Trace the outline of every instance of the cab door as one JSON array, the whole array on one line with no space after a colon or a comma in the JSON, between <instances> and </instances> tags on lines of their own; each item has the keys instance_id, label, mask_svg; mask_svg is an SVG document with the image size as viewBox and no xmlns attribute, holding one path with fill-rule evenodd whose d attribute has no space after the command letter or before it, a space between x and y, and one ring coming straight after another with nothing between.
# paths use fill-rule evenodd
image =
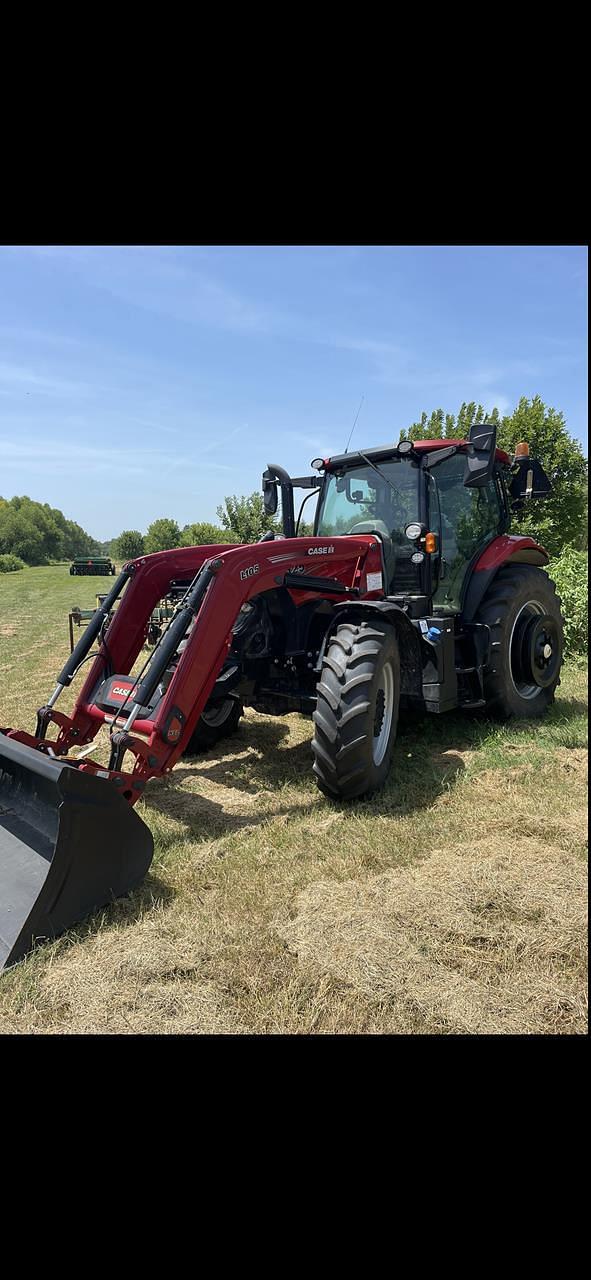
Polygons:
<instances>
[{"instance_id":1,"label":"cab door","mask_svg":"<svg viewBox=\"0 0 591 1280\"><path fill-rule=\"evenodd\" d=\"M431 468L431 475L436 484L441 516L441 539L439 577L433 600L434 608L447 613L460 613L462 589L467 569L475 553L506 528L506 515L497 477L493 475L488 483L477 488L467 487L464 483L466 461L464 452L460 451ZM431 527L436 528L437 502L433 494L430 499Z\"/></svg>"}]
</instances>

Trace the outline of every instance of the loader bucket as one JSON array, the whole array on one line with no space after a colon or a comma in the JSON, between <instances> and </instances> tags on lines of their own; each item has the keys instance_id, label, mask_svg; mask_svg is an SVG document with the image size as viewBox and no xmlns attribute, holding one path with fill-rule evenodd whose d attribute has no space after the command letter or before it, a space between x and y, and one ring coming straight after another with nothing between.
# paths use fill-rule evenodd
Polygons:
<instances>
[{"instance_id":1,"label":"loader bucket","mask_svg":"<svg viewBox=\"0 0 591 1280\"><path fill-rule=\"evenodd\" d=\"M20 959L37 940L52 938L139 884L147 872L153 856L153 839L149 830L120 793L113 782L59 761L0 733L0 969Z\"/></svg>"}]
</instances>

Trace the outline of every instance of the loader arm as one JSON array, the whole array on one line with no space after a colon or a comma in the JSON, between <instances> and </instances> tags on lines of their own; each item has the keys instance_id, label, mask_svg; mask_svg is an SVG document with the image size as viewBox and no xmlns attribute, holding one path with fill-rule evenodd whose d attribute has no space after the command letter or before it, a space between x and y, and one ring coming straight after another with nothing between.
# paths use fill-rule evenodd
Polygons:
<instances>
[{"instance_id":1,"label":"loader arm","mask_svg":"<svg viewBox=\"0 0 591 1280\"><path fill-rule=\"evenodd\" d=\"M373 598L382 592L367 590L367 573L381 574L381 553L372 534L351 537L279 539L270 542L238 547L223 545L181 549L140 558L124 567L131 577L70 716L61 714L53 705L42 709L43 736L10 730L8 736L46 753L65 758L73 748L90 744L103 724L109 725L112 749L109 770L87 757L76 764L77 770L109 778L132 805L140 797L149 778L171 771L188 743L207 702L232 643L234 625L242 605L264 592L285 584L298 605L317 598L316 581L323 595L322 579L330 579L330 598L337 601L359 596ZM174 578L193 578L192 584L161 640L151 654L141 677L130 675L143 644L151 612ZM96 692L107 674L117 676L122 710L110 714L96 704ZM188 639L165 692L151 716L142 712L182 639ZM45 735L52 721L60 729L54 742ZM131 771L124 768L124 756L133 759Z\"/></svg>"},{"instance_id":2,"label":"loader arm","mask_svg":"<svg viewBox=\"0 0 591 1280\"><path fill-rule=\"evenodd\" d=\"M380 552L371 534L354 537L282 539L244 547L213 546L160 553L128 563L60 673L50 701L38 712L36 734L7 729L0 730L0 968L17 962L38 940L56 936L99 908L141 884L153 857L152 833L133 809L149 778L170 771L190 739L233 641L233 628L242 603L282 585L299 605L324 595L336 601L382 593L367 590L367 572L380 582ZM192 581L164 633L138 675L130 674L144 642L152 608L178 577ZM90 655L96 640L100 648L70 716L55 708L62 691L71 683L81 662ZM108 769L87 756L69 754L72 748L90 744L103 724L111 731L111 752ZM120 689L121 705L109 713L96 699L105 683ZM165 670L171 674L167 690L146 708ZM120 602L109 624L109 612L118 598ZM55 724L58 738L47 736Z\"/></svg>"}]
</instances>

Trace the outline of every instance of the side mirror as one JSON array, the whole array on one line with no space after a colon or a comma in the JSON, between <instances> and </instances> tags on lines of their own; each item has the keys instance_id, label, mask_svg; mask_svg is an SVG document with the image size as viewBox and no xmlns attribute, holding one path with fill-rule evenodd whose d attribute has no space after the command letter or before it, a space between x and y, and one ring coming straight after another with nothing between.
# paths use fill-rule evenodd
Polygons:
<instances>
[{"instance_id":1,"label":"side mirror","mask_svg":"<svg viewBox=\"0 0 591 1280\"><path fill-rule=\"evenodd\" d=\"M493 473L495 460L497 429L496 424L488 424L472 424L468 436L468 447L463 483L465 487L482 487L490 481Z\"/></svg>"},{"instance_id":2,"label":"side mirror","mask_svg":"<svg viewBox=\"0 0 591 1280\"><path fill-rule=\"evenodd\" d=\"M263 479L263 497L264 509L267 516L272 516L277 512L278 502L278 490L277 483L268 479Z\"/></svg>"},{"instance_id":3,"label":"side mirror","mask_svg":"<svg viewBox=\"0 0 591 1280\"><path fill-rule=\"evenodd\" d=\"M509 488L512 510L517 511L521 510L526 500L547 496L552 490L552 486L540 462L535 459L523 455L515 457L515 464L518 469L512 476L511 483Z\"/></svg>"}]
</instances>

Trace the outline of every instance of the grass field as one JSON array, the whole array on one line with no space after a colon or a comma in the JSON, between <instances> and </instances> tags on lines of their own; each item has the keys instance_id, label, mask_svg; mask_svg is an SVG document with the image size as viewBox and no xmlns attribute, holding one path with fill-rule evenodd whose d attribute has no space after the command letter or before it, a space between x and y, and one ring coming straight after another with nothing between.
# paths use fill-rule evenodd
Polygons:
<instances>
[{"instance_id":1,"label":"grass field","mask_svg":"<svg viewBox=\"0 0 591 1280\"><path fill-rule=\"evenodd\" d=\"M371 801L335 807L317 792L311 770L310 723L295 715L280 720L247 713L236 736L204 756L181 763L167 780L151 782L137 812L155 833L155 862L142 888L55 942L40 947L25 961L0 977L0 1029L6 1033L583 1033L586 1029L586 671L581 663L566 666L555 706L543 722L502 727L453 714L416 721L400 730L389 786ZM0 575L0 725L33 729L35 708L46 700L68 650L67 612L74 603L88 609L109 579L71 578L64 566Z\"/></svg>"}]
</instances>

